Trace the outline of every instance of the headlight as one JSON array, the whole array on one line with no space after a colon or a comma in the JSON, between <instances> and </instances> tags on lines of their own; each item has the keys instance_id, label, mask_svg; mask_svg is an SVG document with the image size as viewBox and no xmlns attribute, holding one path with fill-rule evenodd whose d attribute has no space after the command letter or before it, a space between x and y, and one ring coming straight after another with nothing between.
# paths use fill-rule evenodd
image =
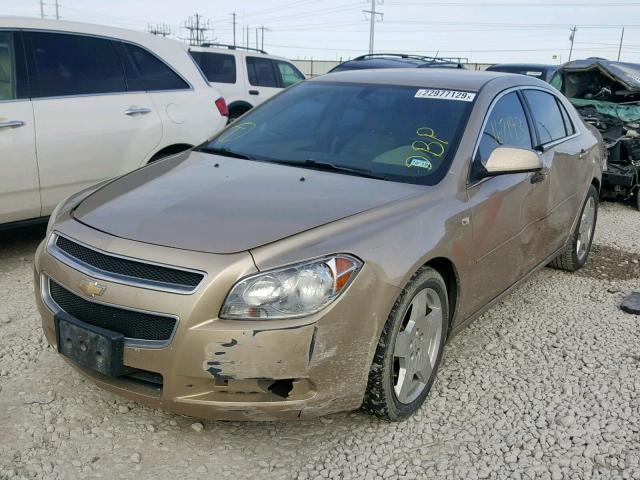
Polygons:
<instances>
[{"instance_id":1,"label":"headlight","mask_svg":"<svg viewBox=\"0 0 640 480\"><path fill-rule=\"evenodd\" d=\"M325 258L261 273L241 280L232 288L225 301L220 313L220 319L277 319L301 317L315 313L327 306L341 294L355 277L362 265L361 261L348 255L339 254Z\"/></svg>"}]
</instances>

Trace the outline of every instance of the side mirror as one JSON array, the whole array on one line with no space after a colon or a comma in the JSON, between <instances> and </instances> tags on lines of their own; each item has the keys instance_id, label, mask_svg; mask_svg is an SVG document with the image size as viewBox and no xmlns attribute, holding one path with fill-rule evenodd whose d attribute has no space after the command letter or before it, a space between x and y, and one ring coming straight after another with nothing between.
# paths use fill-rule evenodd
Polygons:
<instances>
[{"instance_id":1,"label":"side mirror","mask_svg":"<svg viewBox=\"0 0 640 480\"><path fill-rule=\"evenodd\" d=\"M488 177L507 174L530 172L534 172L542 170L543 166L541 159L537 153L529 149L508 147L497 147L490 155L484 167L483 177Z\"/></svg>"}]
</instances>

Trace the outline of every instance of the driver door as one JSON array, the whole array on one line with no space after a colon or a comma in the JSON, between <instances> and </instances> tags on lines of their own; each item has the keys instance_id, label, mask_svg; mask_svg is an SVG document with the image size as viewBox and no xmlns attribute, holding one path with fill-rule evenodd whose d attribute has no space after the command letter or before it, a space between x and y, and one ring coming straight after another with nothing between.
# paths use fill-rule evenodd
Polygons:
<instances>
[{"instance_id":1,"label":"driver door","mask_svg":"<svg viewBox=\"0 0 640 480\"><path fill-rule=\"evenodd\" d=\"M467 192L471 206L474 244L473 249L474 263L472 267L470 284L477 286L471 295L470 312L475 312L519 280L526 272L523 263L523 257L528 239L523 235L527 226L535 219L537 206L530 202L535 185L531 180L535 173L516 173L478 179L474 175L487 160L495 148L503 146L532 149L532 138L530 126L518 91L510 91L497 97L486 120L473 161L472 171Z\"/></svg>"}]
</instances>

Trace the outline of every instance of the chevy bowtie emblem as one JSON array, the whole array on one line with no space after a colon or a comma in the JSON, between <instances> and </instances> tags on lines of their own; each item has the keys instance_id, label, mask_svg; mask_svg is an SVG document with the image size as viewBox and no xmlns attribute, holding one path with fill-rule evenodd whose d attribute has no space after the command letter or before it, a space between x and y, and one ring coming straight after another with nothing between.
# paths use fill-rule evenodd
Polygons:
<instances>
[{"instance_id":1,"label":"chevy bowtie emblem","mask_svg":"<svg viewBox=\"0 0 640 480\"><path fill-rule=\"evenodd\" d=\"M93 282L88 280L83 282L79 285L79 289L87 295L91 297L102 296L105 291L107 287L98 283L99 282Z\"/></svg>"}]
</instances>

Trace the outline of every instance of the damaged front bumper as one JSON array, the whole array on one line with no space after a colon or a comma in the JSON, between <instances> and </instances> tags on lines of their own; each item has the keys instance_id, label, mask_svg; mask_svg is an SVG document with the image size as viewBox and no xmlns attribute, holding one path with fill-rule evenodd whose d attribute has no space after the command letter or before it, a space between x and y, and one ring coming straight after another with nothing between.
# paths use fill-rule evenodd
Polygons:
<instances>
[{"instance_id":1,"label":"damaged front bumper","mask_svg":"<svg viewBox=\"0 0 640 480\"><path fill-rule=\"evenodd\" d=\"M36 253L35 273L36 297L46 336L52 346L57 347L55 316L59 305L51 301L49 281L53 280L78 301L95 303L110 308L119 308L170 316L176 319L176 327L169 341L162 345L125 339L123 362L127 370L123 375L112 377L81 366L65 357L73 366L101 387L144 404L200 418L238 420L293 419L358 408L362 401L370 366L382 326L398 292L397 288L377 281L372 269L365 265L342 297L320 313L308 317L288 320L248 321L220 320L217 315L228 291L239 278L257 272L249 253L218 255L182 251L120 239L91 229L69 218L55 226L69 238L102 251L133 258L206 271L206 277L194 292L188 294L162 291L92 276L62 261L51 253L45 240ZM85 289L87 284L100 287L94 291ZM99 299L93 295L102 289Z\"/></svg>"}]
</instances>

